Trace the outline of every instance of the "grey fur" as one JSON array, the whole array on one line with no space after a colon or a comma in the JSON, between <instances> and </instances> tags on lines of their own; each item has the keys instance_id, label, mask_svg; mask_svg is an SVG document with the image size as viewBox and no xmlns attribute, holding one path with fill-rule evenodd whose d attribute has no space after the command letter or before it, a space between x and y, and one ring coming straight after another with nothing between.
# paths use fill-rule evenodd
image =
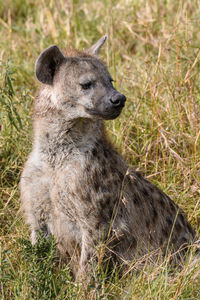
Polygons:
<instances>
[{"instance_id":1,"label":"grey fur","mask_svg":"<svg viewBox=\"0 0 200 300\"><path fill-rule=\"evenodd\" d=\"M43 84L35 99L34 126L34 138L33 149L25 165L20 184L22 206L27 222L30 226L32 244L36 243L38 231L42 231L45 235L51 234L55 236L62 256L71 260L72 269L76 277L83 276L87 269L89 260L95 255L95 249L100 243L102 239L107 241L104 255L112 258L113 262L120 262L129 263L134 259L161 248L165 250L167 246L171 245L175 251L192 241L194 233L182 212L169 197L134 170L128 167L124 160L113 147L104 134L104 128L103 119L112 119L119 116L126 98L114 89L111 78L104 64L98 58L70 49L65 57L56 46L52 46L42 53L36 63L36 76ZM54 64L57 57L61 59L58 64ZM53 66L53 72L49 72L48 66Z\"/></svg>"}]
</instances>

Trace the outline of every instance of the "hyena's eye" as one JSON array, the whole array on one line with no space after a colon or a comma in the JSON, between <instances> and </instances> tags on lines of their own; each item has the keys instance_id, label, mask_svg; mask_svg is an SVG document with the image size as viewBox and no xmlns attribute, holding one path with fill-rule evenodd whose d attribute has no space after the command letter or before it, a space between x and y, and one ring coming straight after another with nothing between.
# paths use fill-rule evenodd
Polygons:
<instances>
[{"instance_id":1,"label":"hyena's eye","mask_svg":"<svg viewBox=\"0 0 200 300\"><path fill-rule=\"evenodd\" d=\"M91 88L93 84L93 82L92 81L88 81L88 82L81 84L80 84L82 88L82 89L86 90Z\"/></svg>"}]
</instances>

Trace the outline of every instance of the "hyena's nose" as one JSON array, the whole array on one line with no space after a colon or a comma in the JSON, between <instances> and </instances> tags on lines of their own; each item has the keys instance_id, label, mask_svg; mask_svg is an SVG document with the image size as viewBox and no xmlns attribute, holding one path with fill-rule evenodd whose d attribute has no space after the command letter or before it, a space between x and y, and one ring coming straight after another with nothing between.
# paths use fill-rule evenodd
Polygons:
<instances>
[{"instance_id":1,"label":"hyena's nose","mask_svg":"<svg viewBox=\"0 0 200 300\"><path fill-rule=\"evenodd\" d=\"M115 93L115 95L114 93L110 99L110 101L114 107L123 107L125 104L126 98L123 94L117 93Z\"/></svg>"}]
</instances>

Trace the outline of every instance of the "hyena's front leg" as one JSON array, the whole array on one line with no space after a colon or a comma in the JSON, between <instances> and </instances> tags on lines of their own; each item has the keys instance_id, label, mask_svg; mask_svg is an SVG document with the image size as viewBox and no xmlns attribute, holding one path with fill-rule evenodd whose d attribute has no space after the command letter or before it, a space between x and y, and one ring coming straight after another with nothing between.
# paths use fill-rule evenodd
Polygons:
<instances>
[{"instance_id":1,"label":"hyena's front leg","mask_svg":"<svg viewBox=\"0 0 200 300\"><path fill-rule=\"evenodd\" d=\"M38 237L38 232L36 230L32 230L31 235L30 233L30 238L32 246L34 246L36 244Z\"/></svg>"},{"instance_id":2,"label":"hyena's front leg","mask_svg":"<svg viewBox=\"0 0 200 300\"><path fill-rule=\"evenodd\" d=\"M24 214L28 224L29 224L31 233L30 238L32 245L36 244L38 237L39 230L45 236L49 235L48 229L48 225L51 207L51 203L49 193L49 183L50 181L46 174L44 175L38 168L34 168L29 166L26 166L22 175L20 183L21 203L21 210Z\"/></svg>"},{"instance_id":3,"label":"hyena's front leg","mask_svg":"<svg viewBox=\"0 0 200 300\"><path fill-rule=\"evenodd\" d=\"M92 259L94 259L95 253L95 247L91 240L91 238L85 233L84 232L82 236L81 249L81 253L78 271L77 270L76 276L76 280L83 281L90 278L91 277L92 269Z\"/></svg>"}]
</instances>

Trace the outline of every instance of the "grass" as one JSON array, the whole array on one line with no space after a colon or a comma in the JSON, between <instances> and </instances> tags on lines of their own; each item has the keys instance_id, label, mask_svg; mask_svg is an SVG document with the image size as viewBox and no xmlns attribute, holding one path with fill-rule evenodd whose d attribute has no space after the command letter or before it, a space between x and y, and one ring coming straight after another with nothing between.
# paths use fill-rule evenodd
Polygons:
<instances>
[{"instance_id":1,"label":"grass","mask_svg":"<svg viewBox=\"0 0 200 300\"><path fill-rule=\"evenodd\" d=\"M200 5L198 0L168 0L164 1L154 0L83 1L79 0L71 1L60 0L54 1L40 0L6 0L0 2L0 122L1 126L0 147L0 238L1 242L0 255L0 299L185 299L200 299L200 279L198 266L192 266L191 253L182 269L175 272L168 272L169 266L166 261L162 264L157 264L137 272L133 268L120 280L116 269L108 279L106 273L94 266L93 281L84 285L78 284L72 280L68 266L61 264L56 256L54 239L45 240L41 238L36 246L30 246L28 229L19 211L20 206L18 184L23 165L31 148L32 130L32 104L37 85L33 72L35 60L42 50L52 44L57 44L63 49L67 43L80 49L88 47L106 32L109 38L102 52L102 57L108 65L115 82L116 87L127 96L128 101L122 114L117 120L107 122L108 131L119 150L131 165L139 169L146 177L163 190L184 210L194 229L199 233L200 227L200 80L199 72L200 62Z\"/></svg>"}]
</instances>

